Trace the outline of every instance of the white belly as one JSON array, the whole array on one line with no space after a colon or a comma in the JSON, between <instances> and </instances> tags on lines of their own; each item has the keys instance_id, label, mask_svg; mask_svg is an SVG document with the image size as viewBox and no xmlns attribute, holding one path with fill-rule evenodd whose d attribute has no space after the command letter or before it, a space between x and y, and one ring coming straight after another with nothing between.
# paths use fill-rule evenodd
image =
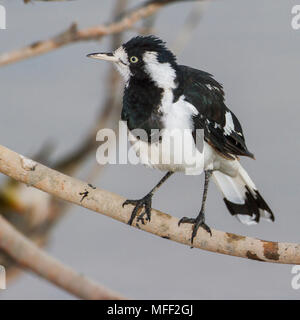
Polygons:
<instances>
[{"instance_id":1,"label":"white belly","mask_svg":"<svg viewBox=\"0 0 300 320\"><path fill-rule=\"evenodd\" d=\"M238 160L230 160L226 159L220 155L208 144L204 141L204 146L202 151L196 148L192 134L185 133L186 137L180 143L179 135L164 135L162 132L162 138L160 142L150 144L147 142L137 139L134 135L129 132L129 139L131 143L132 152L134 152L139 159L140 163L149 167L158 169L164 171L183 172L188 175L199 175L205 170L217 170L233 177L238 173ZM131 151L129 150L129 156Z\"/></svg>"},{"instance_id":2,"label":"white belly","mask_svg":"<svg viewBox=\"0 0 300 320\"><path fill-rule=\"evenodd\" d=\"M129 139L132 145L131 147L139 159L141 164L164 171L181 171L187 174L200 174L203 172L204 164L204 160L203 153L196 148L193 137L190 131L186 130L184 133L179 130L174 130L171 132L162 131L161 140L151 144L147 142L138 139L133 134L129 132Z\"/></svg>"}]
</instances>

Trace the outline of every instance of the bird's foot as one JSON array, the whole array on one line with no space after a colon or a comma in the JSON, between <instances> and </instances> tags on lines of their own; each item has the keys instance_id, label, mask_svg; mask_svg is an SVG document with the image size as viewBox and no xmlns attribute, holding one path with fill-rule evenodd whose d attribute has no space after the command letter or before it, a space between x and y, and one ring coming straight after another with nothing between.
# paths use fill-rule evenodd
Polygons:
<instances>
[{"instance_id":1,"label":"bird's foot","mask_svg":"<svg viewBox=\"0 0 300 320\"><path fill-rule=\"evenodd\" d=\"M146 213L146 220L150 222L151 218L151 212L152 198L152 194L150 193L141 199L137 200L126 200L122 205L122 207L129 204L135 206L133 210L130 218L128 222L129 225L131 225L134 219L137 215L139 211L144 210L138 215L137 219L137 222L142 222L142 224L145 224L144 220L144 216Z\"/></svg>"},{"instance_id":2,"label":"bird's foot","mask_svg":"<svg viewBox=\"0 0 300 320\"><path fill-rule=\"evenodd\" d=\"M193 241L196 235L199 228L200 227L201 227L205 230L212 236L212 234L211 230L209 226L205 224L204 214L200 213L196 218L192 218L184 217L179 220L178 225L179 226L183 223L188 223L193 224L193 228L192 233L191 242L193 245Z\"/></svg>"}]
</instances>

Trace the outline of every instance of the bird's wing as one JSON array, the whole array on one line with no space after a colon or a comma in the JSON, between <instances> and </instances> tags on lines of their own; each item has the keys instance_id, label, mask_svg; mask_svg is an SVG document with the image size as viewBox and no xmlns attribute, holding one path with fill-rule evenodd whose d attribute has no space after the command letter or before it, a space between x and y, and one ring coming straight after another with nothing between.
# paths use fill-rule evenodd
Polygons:
<instances>
[{"instance_id":1,"label":"bird's wing","mask_svg":"<svg viewBox=\"0 0 300 320\"><path fill-rule=\"evenodd\" d=\"M193 119L195 129L204 129L204 138L209 144L226 157L233 158L232 155L240 155L254 157L252 153L247 150L241 125L235 115L226 106L224 102L224 93L222 85L215 80L211 74L185 66L179 66L183 87L181 93L185 96L185 100L192 104L196 108L199 113Z\"/></svg>"}]
</instances>

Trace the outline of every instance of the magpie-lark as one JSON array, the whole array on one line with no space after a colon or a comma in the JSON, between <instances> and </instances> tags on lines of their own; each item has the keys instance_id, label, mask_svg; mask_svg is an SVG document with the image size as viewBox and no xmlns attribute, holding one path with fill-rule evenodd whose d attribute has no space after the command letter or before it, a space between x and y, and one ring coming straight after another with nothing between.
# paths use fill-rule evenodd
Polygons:
<instances>
[{"instance_id":1,"label":"magpie-lark","mask_svg":"<svg viewBox=\"0 0 300 320\"><path fill-rule=\"evenodd\" d=\"M132 39L111 53L94 53L87 56L94 58L113 62L123 77L126 83L124 91L121 119L127 122L129 133L138 128L143 129L151 136L151 129L189 129L191 133L188 142L195 145L196 129L203 129L204 135L202 158L204 165L205 179L201 210L196 218L183 217L178 223L193 223L193 228L191 240L192 244L200 226L211 234L211 230L205 223L205 205L210 178L212 177L223 195L225 204L230 213L238 218L240 222L250 225L259 222L261 217L274 222L274 216L271 210L258 191L255 185L240 163L239 156L254 158L253 154L247 149L241 125L234 113L229 110L225 104L223 87L209 73L186 66L177 64L175 55L166 47L164 42L155 36L139 36ZM183 171L187 168L187 164L153 162L149 151L150 146L156 144L156 153L173 152L162 149L164 134L157 140L144 141L133 134L130 135L135 144L147 144L146 152L138 152L141 162L147 165L167 172L155 187L142 199L125 201L123 205L133 204L134 208L128 223L131 224L138 214L137 221L144 223L144 215L150 222L152 197L155 192L174 172Z\"/></svg>"}]
</instances>

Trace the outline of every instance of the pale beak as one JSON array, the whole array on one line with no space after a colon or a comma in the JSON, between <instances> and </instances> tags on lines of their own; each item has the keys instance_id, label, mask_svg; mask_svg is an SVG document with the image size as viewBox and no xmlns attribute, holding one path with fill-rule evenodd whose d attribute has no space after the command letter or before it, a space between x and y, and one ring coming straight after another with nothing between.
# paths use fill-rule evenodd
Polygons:
<instances>
[{"instance_id":1,"label":"pale beak","mask_svg":"<svg viewBox=\"0 0 300 320\"><path fill-rule=\"evenodd\" d=\"M115 57L113 53L92 53L87 55L87 57L93 58L96 59L104 60L113 62L117 62L119 61L118 58Z\"/></svg>"}]
</instances>

